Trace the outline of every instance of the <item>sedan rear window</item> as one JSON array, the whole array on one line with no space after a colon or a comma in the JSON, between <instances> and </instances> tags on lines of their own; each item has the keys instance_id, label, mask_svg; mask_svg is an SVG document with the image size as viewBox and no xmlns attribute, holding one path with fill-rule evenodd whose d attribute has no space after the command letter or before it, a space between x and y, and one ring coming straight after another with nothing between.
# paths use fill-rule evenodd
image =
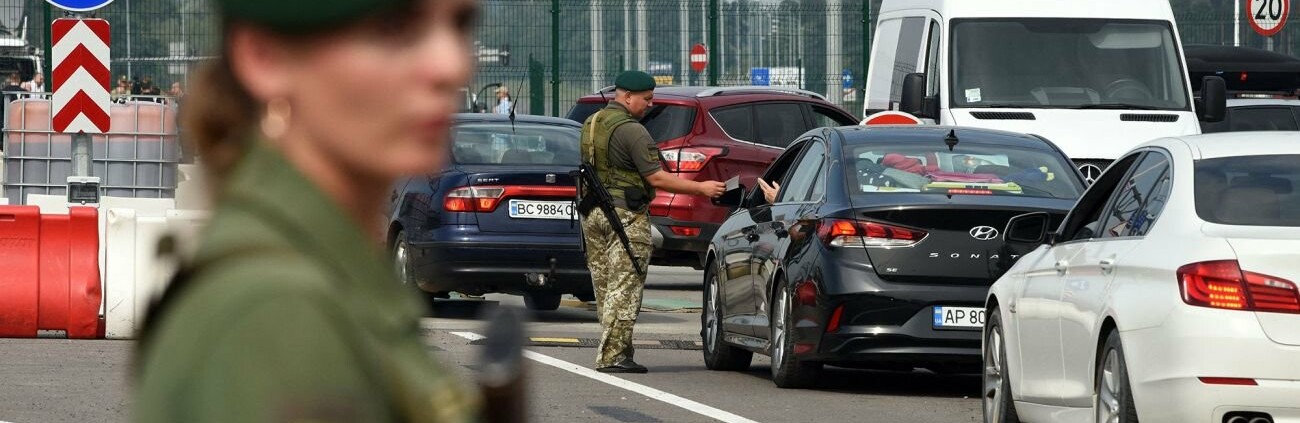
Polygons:
<instances>
[{"instance_id":1,"label":"sedan rear window","mask_svg":"<svg viewBox=\"0 0 1300 423\"><path fill-rule=\"evenodd\" d=\"M1196 212L1205 221L1228 225L1300 227L1300 196L1293 189L1300 181L1300 155L1261 155L1230 157L1200 160L1195 163L1194 177Z\"/></svg>"},{"instance_id":2,"label":"sedan rear window","mask_svg":"<svg viewBox=\"0 0 1300 423\"><path fill-rule=\"evenodd\" d=\"M850 186L855 188L855 195L878 195L896 193L930 193L940 195L1000 195L1073 199L1079 196L1083 188L1073 174L1073 168L1064 157L1046 150L1021 149L1012 147L964 144L951 152L946 145L933 146L910 143L873 143L869 145L848 145L845 149L845 162L853 164L850 173Z\"/></svg>"},{"instance_id":3,"label":"sedan rear window","mask_svg":"<svg viewBox=\"0 0 1300 423\"><path fill-rule=\"evenodd\" d=\"M579 130L571 127L517 123L514 127L507 123L476 123L456 125L452 130L453 150L454 161L458 164L491 165L561 165L577 167L580 162L579 143Z\"/></svg>"}]
</instances>

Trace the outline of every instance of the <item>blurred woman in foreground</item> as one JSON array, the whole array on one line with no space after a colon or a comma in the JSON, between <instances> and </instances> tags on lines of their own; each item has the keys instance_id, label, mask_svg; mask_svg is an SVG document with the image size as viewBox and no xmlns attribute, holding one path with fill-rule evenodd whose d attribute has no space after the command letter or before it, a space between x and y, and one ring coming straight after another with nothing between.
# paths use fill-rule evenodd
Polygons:
<instances>
[{"instance_id":1,"label":"blurred woman in foreground","mask_svg":"<svg viewBox=\"0 0 1300 423\"><path fill-rule=\"evenodd\" d=\"M478 11L472 0L217 0L224 24L223 54L193 81L182 120L189 139L195 142L211 179L218 206L197 254L153 310L140 341L135 420L144 422L383 421L467 421L477 413L477 397L460 387L451 372L435 363L422 342L417 322L425 308L413 293L403 290L382 254L387 239L379 225L391 185L400 177L427 173L442 166L452 114L457 111L459 90L471 79L472 28Z\"/></svg>"}]
</instances>

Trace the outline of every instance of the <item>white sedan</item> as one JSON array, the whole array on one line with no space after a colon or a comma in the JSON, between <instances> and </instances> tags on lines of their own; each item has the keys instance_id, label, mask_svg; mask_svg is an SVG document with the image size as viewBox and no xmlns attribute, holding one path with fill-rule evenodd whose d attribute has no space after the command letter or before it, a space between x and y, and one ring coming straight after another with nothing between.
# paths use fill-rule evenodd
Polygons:
<instances>
[{"instance_id":1,"label":"white sedan","mask_svg":"<svg viewBox=\"0 0 1300 423\"><path fill-rule=\"evenodd\" d=\"M1033 421L1269 423L1300 422L1300 302L1296 282L1300 280L1300 172L1300 132L1249 132L1208 135L1150 141L1116 161L1086 193L1054 233L1046 213L1023 215L1010 221L1005 235L1009 241L1043 244L1022 259L990 288L984 338L983 408L986 422Z\"/></svg>"}]
</instances>

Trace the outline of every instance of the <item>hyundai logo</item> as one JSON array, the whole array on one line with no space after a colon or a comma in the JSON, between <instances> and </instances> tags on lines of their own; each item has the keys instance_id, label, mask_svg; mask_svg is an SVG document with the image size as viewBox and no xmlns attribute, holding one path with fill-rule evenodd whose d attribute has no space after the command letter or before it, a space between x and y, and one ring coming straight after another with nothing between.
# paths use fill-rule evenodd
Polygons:
<instances>
[{"instance_id":1,"label":"hyundai logo","mask_svg":"<svg viewBox=\"0 0 1300 423\"><path fill-rule=\"evenodd\" d=\"M991 240L997 238L1000 232L995 228L988 226L978 226L971 229L969 233L972 237L978 240L985 241Z\"/></svg>"}]
</instances>

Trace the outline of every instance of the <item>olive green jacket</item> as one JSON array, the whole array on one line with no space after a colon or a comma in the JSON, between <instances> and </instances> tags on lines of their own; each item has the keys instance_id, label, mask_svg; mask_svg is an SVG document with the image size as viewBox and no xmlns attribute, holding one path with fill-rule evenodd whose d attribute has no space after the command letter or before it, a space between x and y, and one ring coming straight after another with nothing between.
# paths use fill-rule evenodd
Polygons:
<instances>
[{"instance_id":1,"label":"olive green jacket","mask_svg":"<svg viewBox=\"0 0 1300 423\"><path fill-rule=\"evenodd\" d=\"M366 421L462 422L472 419L478 408L478 398L460 386L451 372L436 363L422 340L418 322L425 308L414 293L402 288L373 240L277 152L255 144L235 170L195 258L196 267L187 279L173 283L180 288L141 347L134 420L142 422L195 422Z\"/></svg>"}]
</instances>

